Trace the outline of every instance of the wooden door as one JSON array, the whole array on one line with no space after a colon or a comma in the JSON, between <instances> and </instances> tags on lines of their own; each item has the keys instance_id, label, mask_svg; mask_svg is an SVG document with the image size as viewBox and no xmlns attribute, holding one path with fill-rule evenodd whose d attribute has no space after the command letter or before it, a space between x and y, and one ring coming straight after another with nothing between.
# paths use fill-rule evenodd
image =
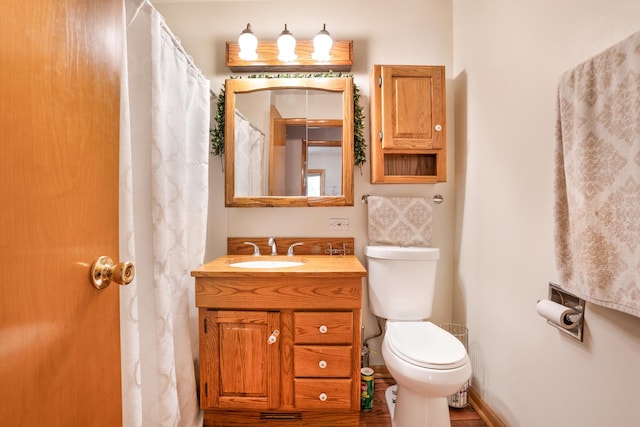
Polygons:
<instances>
[{"instance_id":1,"label":"wooden door","mask_svg":"<svg viewBox=\"0 0 640 427\"><path fill-rule=\"evenodd\" d=\"M89 284L89 266L98 255L106 255L118 260L118 158L120 70L122 58L122 2L118 0L6 0L0 20L0 130L2 144L0 159L0 359L0 424L10 426L117 426L122 425L118 285L99 291Z\"/></svg>"},{"instance_id":2,"label":"wooden door","mask_svg":"<svg viewBox=\"0 0 640 427\"><path fill-rule=\"evenodd\" d=\"M280 317L278 312L254 311L211 310L200 309L200 323L201 406L205 409L277 409L280 404L280 353L282 336L280 336Z\"/></svg>"}]
</instances>

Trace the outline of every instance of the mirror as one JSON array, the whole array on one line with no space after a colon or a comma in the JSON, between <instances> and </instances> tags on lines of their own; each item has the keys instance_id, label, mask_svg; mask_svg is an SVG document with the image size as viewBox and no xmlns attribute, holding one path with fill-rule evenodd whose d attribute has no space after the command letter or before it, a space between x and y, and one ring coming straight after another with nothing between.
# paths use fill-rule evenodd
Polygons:
<instances>
[{"instance_id":1,"label":"mirror","mask_svg":"<svg viewBox=\"0 0 640 427\"><path fill-rule=\"evenodd\" d=\"M353 206L353 194L354 135L353 126L353 78L319 78L293 77L289 78L262 78L228 79L225 84L225 205L229 207L274 206Z\"/></svg>"}]
</instances>

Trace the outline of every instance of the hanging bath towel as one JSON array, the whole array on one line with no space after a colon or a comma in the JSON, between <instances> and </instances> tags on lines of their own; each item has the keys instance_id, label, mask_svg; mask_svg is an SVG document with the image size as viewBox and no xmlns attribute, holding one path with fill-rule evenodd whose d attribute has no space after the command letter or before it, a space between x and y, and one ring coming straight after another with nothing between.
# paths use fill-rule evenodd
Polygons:
<instances>
[{"instance_id":1,"label":"hanging bath towel","mask_svg":"<svg viewBox=\"0 0 640 427\"><path fill-rule=\"evenodd\" d=\"M562 287L593 303L612 308L640 317L640 31L561 76L558 88L558 106L555 190L555 233L556 261Z\"/></svg>"},{"instance_id":2,"label":"hanging bath towel","mask_svg":"<svg viewBox=\"0 0 640 427\"><path fill-rule=\"evenodd\" d=\"M433 199L418 197L391 197L369 196L367 200L368 206L368 224L369 244L374 245L417 246L431 246L431 228L433 212Z\"/></svg>"}]
</instances>

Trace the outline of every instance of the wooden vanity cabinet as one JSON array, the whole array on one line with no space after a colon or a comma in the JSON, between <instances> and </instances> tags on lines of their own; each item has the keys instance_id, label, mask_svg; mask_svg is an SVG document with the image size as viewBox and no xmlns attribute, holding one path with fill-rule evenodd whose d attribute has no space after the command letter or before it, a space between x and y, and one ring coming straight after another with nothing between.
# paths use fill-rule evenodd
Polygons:
<instances>
[{"instance_id":1,"label":"wooden vanity cabinet","mask_svg":"<svg viewBox=\"0 0 640 427\"><path fill-rule=\"evenodd\" d=\"M433 183L446 181L446 82L444 66L392 65L374 65L371 76L370 122L371 126L371 183Z\"/></svg>"},{"instance_id":2,"label":"wooden vanity cabinet","mask_svg":"<svg viewBox=\"0 0 640 427\"><path fill-rule=\"evenodd\" d=\"M315 275L274 273L265 275L199 276L196 271L196 304L199 308L200 336L200 402L205 414L205 426L241 426L256 425L320 427L358 426L360 405L360 370L362 277L366 273L362 267L362 272L345 274L320 272Z\"/></svg>"}]
</instances>

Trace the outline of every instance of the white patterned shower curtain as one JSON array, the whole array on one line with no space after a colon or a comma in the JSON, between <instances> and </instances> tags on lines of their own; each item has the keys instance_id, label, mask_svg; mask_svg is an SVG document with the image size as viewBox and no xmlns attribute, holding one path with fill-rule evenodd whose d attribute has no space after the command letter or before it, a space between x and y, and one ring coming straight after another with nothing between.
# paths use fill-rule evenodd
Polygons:
<instances>
[{"instance_id":1,"label":"white patterned shower curtain","mask_svg":"<svg viewBox=\"0 0 640 427\"><path fill-rule=\"evenodd\" d=\"M205 245L208 192L208 158L210 99L209 82L204 78L168 28L157 10L146 0L125 0L126 12L127 56L123 71L121 110L120 175L120 259L134 261L136 268L135 280L129 286L121 287L121 319L123 402L123 423L124 427L153 426L196 426L203 425L196 394L197 314L194 303L194 284L189 272L203 263Z\"/></svg>"}]
</instances>

